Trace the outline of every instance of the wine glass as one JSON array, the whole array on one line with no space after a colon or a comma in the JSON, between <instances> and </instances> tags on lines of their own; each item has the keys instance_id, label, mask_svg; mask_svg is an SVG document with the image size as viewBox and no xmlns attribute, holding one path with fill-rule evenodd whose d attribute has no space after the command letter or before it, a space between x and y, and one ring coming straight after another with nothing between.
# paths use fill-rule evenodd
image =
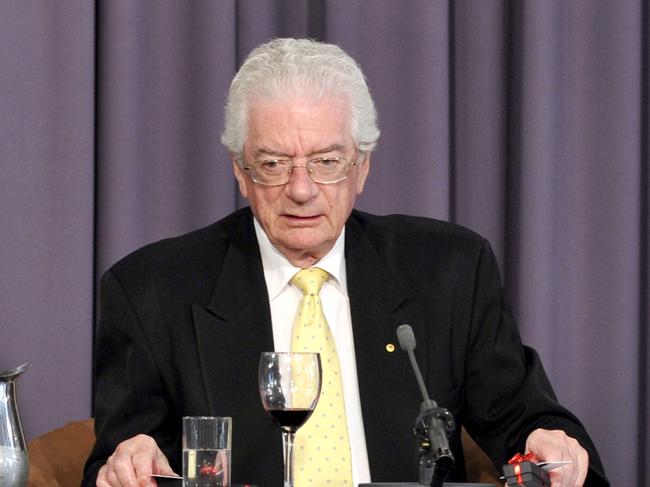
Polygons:
<instances>
[{"instance_id":1,"label":"wine glass","mask_svg":"<svg viewBox=\"0 0 650 487\"><path fill-rule=\"evenodd\" d=\"M284 487L293 487L294 483L293 460L293 445L296 431L308 420L316 406L320 395L322 375L320 357L319 353L267 352L263 352L260 357L258 378L259 390L262 403L265 410L282 429L284 457Z\"/></svg>"}]
</instances>

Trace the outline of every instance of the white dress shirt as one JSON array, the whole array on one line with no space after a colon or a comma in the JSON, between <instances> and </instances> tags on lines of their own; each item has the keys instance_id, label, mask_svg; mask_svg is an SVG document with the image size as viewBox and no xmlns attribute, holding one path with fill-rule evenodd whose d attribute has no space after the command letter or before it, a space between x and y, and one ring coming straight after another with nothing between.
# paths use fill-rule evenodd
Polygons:
<instances>
[{"instance_id":1,"label":"white dress shirt","mask_svg":"<svg viewBox=\"0 0 650 487\"><path fill-rule=\"evenodd\" d=\"M324 313L336 343L341 369L346 412L351 450L353 485L370 481L368 458L360 402L350 310L347 288L344 247L344 228L333 248L314 265L328 272L330 276L321 288L320 295ZM292 328L298 306L303 295L299 289L290 283L291 278L301 269L292 265L271 243L259 223L255 219L254 224L257 239L259 244L270 305L275 351L290 351Z\"/></svg>"}]
</instances>

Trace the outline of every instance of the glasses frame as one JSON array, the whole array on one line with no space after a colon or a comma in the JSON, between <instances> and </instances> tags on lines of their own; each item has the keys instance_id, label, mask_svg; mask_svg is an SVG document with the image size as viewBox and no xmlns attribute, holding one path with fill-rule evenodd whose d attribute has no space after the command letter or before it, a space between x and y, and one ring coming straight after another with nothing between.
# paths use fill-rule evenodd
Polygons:
<instances>
[{"instance_id":1,"label":"glasses frame","mask_svg":"<svg viewBox=\"0 0 650 487\"><path fill-rule=\"evenodd\" d=\"M304 168L312 181L317 184L329 185L338 183L347 179L350 169L356 166L361 162L363 153L353 161L343 157L320 157L307 160L304 164L295 164L291 158L277 158L261 159L248 163L241 159L238 162L240 167L249 174L252 180L256 183L265 186L282 186L288 183L295 168ZM334 160L345 163L345 171L342 177L332 181L319 181L315 179L312 174L313 169L310 169L310 164L323 160ZM286 173L286 181L275 183L270 183L262 181L256 178L255 171L255 167L263 163L272 162L282 162L288 162L288 169Z\"/></svg>"}]
</instances>

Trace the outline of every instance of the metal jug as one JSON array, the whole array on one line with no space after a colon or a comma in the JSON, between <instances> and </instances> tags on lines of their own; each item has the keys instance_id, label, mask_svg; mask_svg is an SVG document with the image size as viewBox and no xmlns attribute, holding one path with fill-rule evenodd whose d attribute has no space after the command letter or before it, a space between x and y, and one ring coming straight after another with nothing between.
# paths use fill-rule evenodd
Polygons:
<instances>
[{"instance_id":1,"label":"metal jug","mask_svg":"<svg viewBox=\"0 0 650 487\"><path fill-rule=\"evenodd\" d=\"M16 379L30 367L30 362L13 369L0 372L0 487L23 487L27 485L29 463L25 440L16 402L15 385Z\"/></svg>"}]
</instances>

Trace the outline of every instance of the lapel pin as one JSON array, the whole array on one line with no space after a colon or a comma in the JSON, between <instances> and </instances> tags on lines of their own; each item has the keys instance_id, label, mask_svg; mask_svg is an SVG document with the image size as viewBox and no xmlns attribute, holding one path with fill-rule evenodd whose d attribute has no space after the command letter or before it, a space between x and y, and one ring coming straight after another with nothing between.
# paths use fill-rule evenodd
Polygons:
<instances>
[{"instance_id":1,"label":"lapel pin","mask_svg":"<svg viewBox=\"0 0 650 487\"><path fill-rule=\"evenodd\" d=\"M395 347L394 344L390 343L389 343L387 344L386 344L385 348L387 352L391 353L395 351Z\"/></svg>"}]
</instances>

